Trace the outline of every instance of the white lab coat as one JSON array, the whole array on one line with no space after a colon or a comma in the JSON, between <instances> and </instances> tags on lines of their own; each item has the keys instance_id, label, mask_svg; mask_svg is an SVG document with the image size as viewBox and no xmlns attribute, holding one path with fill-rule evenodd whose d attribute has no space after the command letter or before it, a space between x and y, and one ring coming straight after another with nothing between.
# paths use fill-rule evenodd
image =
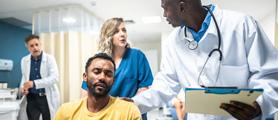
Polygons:
<instances>
[{"instance_id":1,"label":"white lab coat","mask_svg":"<svg viewBox=\"0 0 278 120\"><path fill-rule=\"evenodd\" d=\"M40 70L41 78L43 79L36 80L34 81L37 89L41 88L45 88L46 95L49 108L51 116L51 118L53 118L60 104L60 96L58 86L57 88L59 74L58 73L58 69L57 65L53 56L46 54L48 53L43 52L42 57L41 65ZM21 63L22 78L20 86L20 88L22 88L24 81L25 83L28 79L29 81L30 69L31 60L31 56L30 54L22 58ZM19 119L26 120L27 120L26 111L26 104L27 100L23 100L23 103L21 103L21 108L19 115Z\"/></svg>"},{"instance_id":2,"label":"white lab coat","mask_svg":"<svg viewBox=\"0 0 278 120\"><path fill-rule=\"evenodd\" d=\"M221 49L223 53L223 59L220 68L219 79L215 81L216 75L218 68L217 59L219 58L217 53L213 54L206 66L200 80L205 86L236 86L240 88L264 88L264 93L256 100L262 109L262 119L268 115L278 111L278 53L274 46L271 43L256 20L249 16L243 14L221 9L216 6L213 12L220 28L222 39ZM169 36L163 48L164 50L162 55L161 70L156 76L153 84L150 89L134 97L133 99L138 106L142 113L146 112L165 103L175 96L182 87L200 87L197 81L200 72L208 55L211 50L217 48L218 40L217 30L212 18L211 20L209 28L200 41L196 50L189 50L185 44L184 35L184 30L179 27L175 29ZM187 119L199 120L206 119L233 119L231 118L220 117L209 115L189 114ZM187 31L187 35L192 38L192 34Z\"/></svg>"}]
</instances>

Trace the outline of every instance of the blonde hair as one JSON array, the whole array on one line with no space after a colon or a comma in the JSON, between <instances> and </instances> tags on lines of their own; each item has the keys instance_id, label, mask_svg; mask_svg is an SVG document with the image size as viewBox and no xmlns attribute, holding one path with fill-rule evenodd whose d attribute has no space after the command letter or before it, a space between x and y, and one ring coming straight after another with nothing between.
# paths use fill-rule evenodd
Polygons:
<instances>
[{"instance_id":1,"label":"blonde hair","mask_svg":"<svg viewBox=\"0 0 278 120\"><path fill-rule=\"evenodd\" d=\"M117 33L119 25L124 22L123 18L112 18L107 20L106 20L102 26L99 40L98 51L101 52L105 53L111 56L112 56L113 50L113 45L112 38L113 40L113 35ZM127 47L129 47L129 44L127 44Z\"/></svg>"}]
</instances>

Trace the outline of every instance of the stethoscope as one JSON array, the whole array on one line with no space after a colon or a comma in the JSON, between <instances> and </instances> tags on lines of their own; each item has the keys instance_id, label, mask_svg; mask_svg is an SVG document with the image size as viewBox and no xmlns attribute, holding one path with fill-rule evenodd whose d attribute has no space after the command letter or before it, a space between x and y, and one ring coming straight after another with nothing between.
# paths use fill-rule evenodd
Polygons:
<instances>
[{"instance_id":1,"label":"stethoscope","mask_svg":"<svg viewBox=\"0 0 278 120\"><path fill-rule=\"evenodd\" d=\"M214 15L208 6L203 6L211 15L215 24L217 30L218 38L218 47L210 51L206 60L198 76L198 80L197 78L198 84L203 87L204 87L204 85L200 83L200 77L203 72L204 69L209 59L215 51L216 52L219 54L219 61L218 70L216 78L215 83L216 84L218 80L220 69L221 64L220 66L220 64L222 60L222 51L220 50L222 38L220 32L220 30L218 24ZM186 31L186 27L185 26L184 33L186 41L186 45L188 46L188 49L193 50L195 50L198 46L198 45L197 41L191 39L187 37Z\"/></svg>"}]
</instances>

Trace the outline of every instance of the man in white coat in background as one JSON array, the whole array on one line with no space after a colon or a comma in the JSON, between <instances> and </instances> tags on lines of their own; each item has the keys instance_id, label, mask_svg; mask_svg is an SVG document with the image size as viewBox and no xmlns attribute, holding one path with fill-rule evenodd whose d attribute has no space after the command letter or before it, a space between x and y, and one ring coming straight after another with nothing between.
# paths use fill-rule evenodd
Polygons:
<instances>
[{"instance_id":1,"label":"man in white coat in background","mask_svg":"<svg viewBox=\"0 0 278 120\"><path fill-rule=\"evenodd\" d=\"M20 86L21 91L27 100L27 107L21 109L26 109L28 120L39 120L40 116L42 116L43 120L49 120L53 119L54 115L56 112L60 104L60 97L57 85L58 81L58 70L56 62L53 56L49 55L41 50L41 43L38 36L34 35L29 35L25 40L25 44L30 54L22 58L21 63L22 78ZM23 117L18 119L24 119Z\"/></svg>"},{"instance_id":2,"label":"man in white coat in background","mask_svg":"<svg viewBox=\"0 0 278 120\"><path fill-rule=\"evenodd\" d=\"M264 89L263 94L257 98L253 105L248 105L244 103L238 102L223 103L220 108L230 113L234 117L227 117L210 115L188 113L186 118L190 120L227 119L238 119L247 120L256 118L263 119L267 116L278 111L278 54L277 50L271 43L256 20L249 16L236 12L220 9L217 5L202 6L201 0L161 0L161 6L164 10L164 16L171 25L175 28L169 36L166 42L162 56L161 66L161 70L156 76L153 84L150 89L132 98L139 108L142 113L149 111L154 108L161 106L167 102L176 95L180 89L185 87L194 88L199 88L203 86L235 86L239 88L260 88Z\"/></svg>"}]
</instances>

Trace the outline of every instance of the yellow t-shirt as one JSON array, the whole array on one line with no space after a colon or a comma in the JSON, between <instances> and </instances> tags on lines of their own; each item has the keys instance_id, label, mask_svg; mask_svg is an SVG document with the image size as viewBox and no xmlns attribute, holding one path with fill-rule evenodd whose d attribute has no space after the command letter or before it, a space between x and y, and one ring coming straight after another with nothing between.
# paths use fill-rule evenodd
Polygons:
<instances>
[{"instance_id":1,"label":"yellow t-shirt","mask_svg":"<svg viewBox=\"0 0 278 120\"><path fill-rule=\"evenodd\" d=\"M122 100L118 98L110 97L109 103L101 110L100 111L95 113L88 111L87 106L87 96L79 101L75 102L66 103L61 106L57 112L55 116L55 120L141 120L141 114L139 110L136 105L131 102L129 102Z\"/></svg>"}]
</instances>

